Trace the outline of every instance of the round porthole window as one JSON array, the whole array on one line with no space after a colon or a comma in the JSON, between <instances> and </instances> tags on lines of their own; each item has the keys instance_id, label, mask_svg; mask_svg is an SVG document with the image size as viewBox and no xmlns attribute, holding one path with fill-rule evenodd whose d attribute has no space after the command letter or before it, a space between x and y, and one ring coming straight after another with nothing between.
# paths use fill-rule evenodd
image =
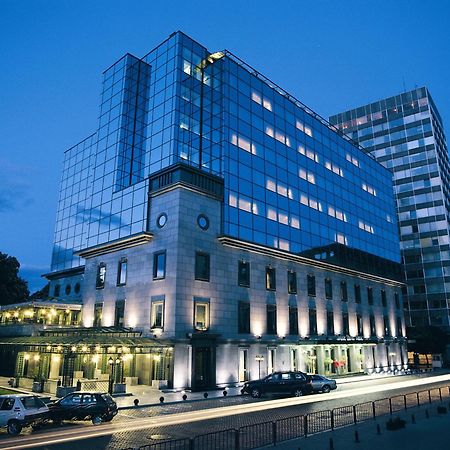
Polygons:
<instances>
[{"instance_id":1,"label":"round porthole window","mask_svg":"<svg viewBox=\"0 0 450 450\"><path fill-rule=\"evenodd\" d=\"M157 226L160 228L164 227L167 222L167 214L165 213L163 213L159 215L157 219Z\"/></svg>"},{"instance_id":2,"label":"round porthole window","mask_svg":"<svg viewBox=\"0 0 450 450\"><path fill-rule=\"evenodd\" d=\"M207 230L209 227L209 221L208 217L202 214L200 214L197 219L198 226L203 230Z\"/></svg>"},{"instance_id":3,"label":"round porthole window","mask_svg":"<svg viewBox=\"0 0 450 450\"><path fill-rule=\"evenodd\" d=\"M77 295L80 291L80 287L81 289L80 283L77 282L74 287L74 291Z\"/></svg>"}]
</instances>

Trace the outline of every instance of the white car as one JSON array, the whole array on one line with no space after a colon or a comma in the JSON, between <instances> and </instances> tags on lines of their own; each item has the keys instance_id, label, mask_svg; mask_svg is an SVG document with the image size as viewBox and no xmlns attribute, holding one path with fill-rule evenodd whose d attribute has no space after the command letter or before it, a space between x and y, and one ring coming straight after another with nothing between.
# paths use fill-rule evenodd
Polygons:
<instances>
[{"instance_id":1,"label":"white car","mask_svg":"<svg viewBox=\"0 0 450 450\"><path fill-rule=\"evenodd\" d=\"M19 394L14 394L10 395L0 395L0 427L6 427L9 435L16 435L20 433L23 427L30 426L36 427L37 426L48 419L49 415L49 410L45 403L38 397L33 395Z\"/></svg>"}]
</instances>

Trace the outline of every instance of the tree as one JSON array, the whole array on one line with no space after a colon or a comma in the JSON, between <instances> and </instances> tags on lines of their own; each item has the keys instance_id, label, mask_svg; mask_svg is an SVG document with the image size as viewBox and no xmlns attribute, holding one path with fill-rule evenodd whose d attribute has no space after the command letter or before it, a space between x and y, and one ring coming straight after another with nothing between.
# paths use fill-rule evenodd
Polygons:
<instances>
[{"instance_id":1,"label":"tree","mask_svg":"<svg viewBox=\"0 0 450 450\"><path fill-rule=\"evenodd\" d=\"M446 332L440 328L435 326L418 326L408 328L407 332L408 340L408 350L414 352L425 354L434 354L445 353L447 343L449 338Z\"/></svg>"},{"instance_id":2,"label":"tree","mask_svg":"<svg viewBox=\"0 0 450 450\"><path fill-rule=\"evenodd\" d=\"M47 283L44 287L30 295L29 299L31 300L35 300L46 299L49 297L49 293L50 283Z\"/></svg>"},{"instance_id":3,"label":"tree","mask_svg":"<svg viewBox=\"0 0 450 450\"><path fill-rule=\"evenodd\" d=\"M0 305L4 305L12 303L17 303L25 301L28 299L29 293L27 282L18 275L20 264L16 258L0 252Z\"/></svg>"}]
</instances>

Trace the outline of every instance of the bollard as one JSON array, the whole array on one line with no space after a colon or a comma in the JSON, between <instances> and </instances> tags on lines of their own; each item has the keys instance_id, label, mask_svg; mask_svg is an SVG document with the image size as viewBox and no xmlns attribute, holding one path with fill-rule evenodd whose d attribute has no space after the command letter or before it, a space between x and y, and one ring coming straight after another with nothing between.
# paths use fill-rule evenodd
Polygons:
<instances>
[{"instance_id":1,"label":"bollard","mask_svg":"<svg viewBox=\"0 0 450 450\"><path fill-rule=\"evenodd\" d=\"M414 425L416 423L415 416L413 413L411 417L411 421Z\"/></svg>"},{"instance_id":2,"label":"bollard","mask_svg":"<svg viewBox=\"0 0 450 450\"><path fill-rule=\"evenodd\" d=\"M183 401L186 401L187 399L187 395L185 394L184 393L182 397Z\"/></svg>"},{"instance_id":3,"label":"bollard","mask_svg":"<svg viewBox=\"0 0 450 450\"><path fill-rule=\"evenodd\" d=\"M329 443L329 450L334 450L334 445L333 438L330 438Z\"/></svg>"},{"instance_id":4,"label":"bollard","mask_svg":"<svg viewBox=\"0 0 450 450\"><path fill-rule=\"evenodd\" d=\"M426 418L429 419L429 415L428 408L425 412Z\"/></svg>"},{"instance_id":5,"label":"bollard","mask_svg":"<svg viewBox=\"0 0 450 450\"><path fill-rule=\"evenodd\" d=\"M206 400L208 398L208 394L206 391L203 395Z\"/></svg>"},{"instance_id":6,"label":"bollard","mask_svg":"<svg viewBox=\"0 0 450 450\"><path fill-rule=\"evenodd\" d=\"M159 399L160 403L164 403L164 398L162 395Z\"/></svg>"},{"instance_id":7,"label":"bollard","mask_svg":"<svg viewBox=\"0 0 450 450\"><path fill-rule=\"evenodd\" d=\"M357 430L356 429L354 433L355 437L355 442L358 443L360 442L359 438L359 434Z\"/></svg>"},{"instance_id":8,"label":"bollard","mask_svg":"<svg viewBox=\"0 0 450 450\"><path fill-rule=\"evenodd\" d=\"M133 405L137 407L139 404L139 399L134 399L133 403L135 404Z\"/></svg>"},{"instance_id":9,"label":"bollard","mask_svg":"<svg viewBox=\"0 0 450 450\"><path fill-rule=\"evenodd\" d=\"M223 392L223 396L226 397L228 393L227 390L224 390Z\"/></svg>"},{"instance_id":10,"label":"bollard","mask_svg":"<svg viewBox=\"0 0 450 450\"><path fill-rule=\"evenodd\" d=\"M377 424L377 434L380 435L381 435L381 428L379 424Z\"/></svg>"}]
</instances>

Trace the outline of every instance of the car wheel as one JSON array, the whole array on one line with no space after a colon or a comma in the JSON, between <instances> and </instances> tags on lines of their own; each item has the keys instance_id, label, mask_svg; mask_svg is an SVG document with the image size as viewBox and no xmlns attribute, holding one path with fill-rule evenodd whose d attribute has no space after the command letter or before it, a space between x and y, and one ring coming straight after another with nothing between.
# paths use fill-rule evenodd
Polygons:
<instances>
[{"instance_id":1,"label":"car wheel","mask_svg":"<svg viewBox=\"0 0 450 450\"><path fill-rule=\"evenodd\" d=\"M21 430L22 430L22 426L19 421L15 420L11 420L8 424L7 427L7 431L9 435L16 435L20 434Z\"/></svg>"},{"instance_id":2,"label":"car wheel","mask_svg":"<svg viewBox=\"0 0 450 450\"><path fill-rule=\"evenodd\" d=\"M254 398L260 398L261 396L261 391L257 388L253 388L251 391L251 396Z\"/></svg>"},{"instance_id":3,"label":"car wheel","mask_svg":"<svg viewBox=\"0 0 450 450\"><path fill-rule=\"evenodd\" d=\"M56 426L61 426L62 424L62 420L60 419L52 419L52 423Z\"/></svg>"},{"instance_id":4,"label":"car wheel","mask_svg":"<svg viewBox=\"0 0 450 450\"><path fill-rule=\"evenodd\" d=\"M294 392L294 396L296 397L300 397L304 395L303 391L300 389L296 389Z\"/></svg>"},{"instance_id":5,"label":"car wheel","mask_svg":"<svg viewBox=\"0 0 450 450\"><path fill-rule=\"evenodd\" d=\"M101 416L95 416L93 417L92 418L92 422L94 425L98 425L99 424L103 421L102 420Z\"/></svg>"},{"instance_id":6,"label":"car wheel","mask_svg":"<svg viewBox=\"0 0 450 450\"><path fill-rule=\"evenodd\" d=\"M325 393L329 393L330 391L330 386L328 385L324 385L322 388L322 392Z\"/></svg>"},{"instance_id":7,"label":"car wheel","mask_svg":"<svg viewBox=\"0 0 450 450\"><path fill-rule=\"evenodd\" d=\"M112 421L112 420L114 417L114 415L110 414L103 416L101 420L104 422L108 422Z\"/></svg>"}]
</instances>

